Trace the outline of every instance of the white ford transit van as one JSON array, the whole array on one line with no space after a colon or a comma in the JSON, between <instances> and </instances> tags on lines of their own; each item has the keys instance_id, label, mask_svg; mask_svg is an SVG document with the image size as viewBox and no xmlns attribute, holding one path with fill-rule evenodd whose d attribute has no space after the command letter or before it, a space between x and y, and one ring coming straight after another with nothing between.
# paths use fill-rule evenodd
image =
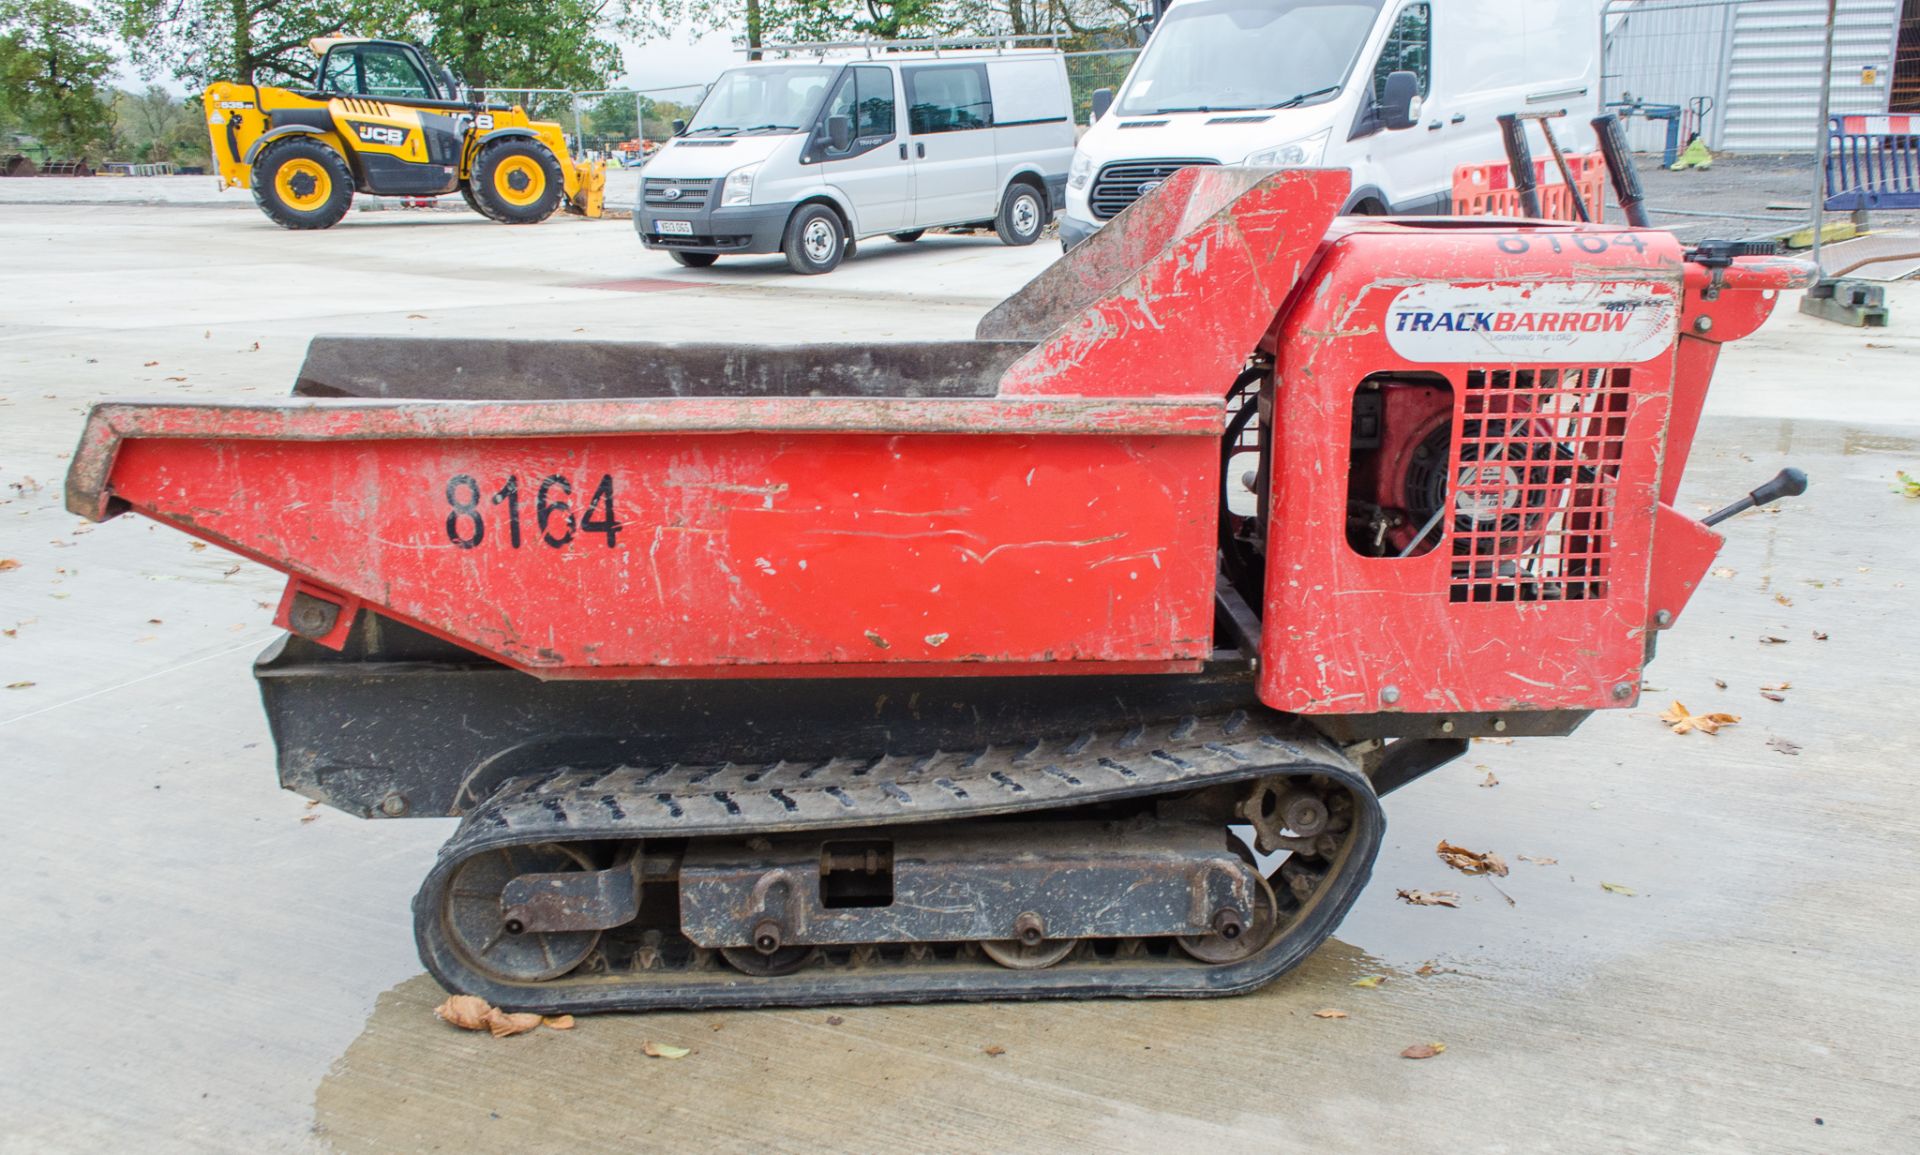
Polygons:
<instances>
[{"instance_id":1,"label":"white ford transit van","mask_svg":"<svg viewBox=\"0 0 1920 1155\"><path fill-rule=\"evenodd\" d=\"M1505 161L1497 115L1566 108L1568 116L1553 123L1556 135L1569 152L1593 148L1590 119L1598 113L1598 0L1175 0L1161 18L1115 99L1095 93L1095 117L1074 158L1061 227L1063 245L1070 248L1179 167L1235 163L1269 167L1345 167L1354 174L1348 212L1380 214L1444 213L1450 210L1452 174L1460 164ZM1535 129L1529 129L1535 157L1546 155Z\"/></svg>"},{"instance_id":2,"label":"white ford transit van","mask_svg":"<svg viewBox=\"0 0 1920 1155\"><path fill-rule=\"evenodd\" d=\"M1007 245L1033 244L1061 204L1076 135L1064 58L1052 50L912 52L870 59L763 62L737 67L721 75L685 128L644 166L634 221L642 242L688 267L709 267L720 255L783 252L795 272L814 274L832 271L861 238L880 235L911 243L930 227L992 224Z\"/></svg>"}]
</instances>

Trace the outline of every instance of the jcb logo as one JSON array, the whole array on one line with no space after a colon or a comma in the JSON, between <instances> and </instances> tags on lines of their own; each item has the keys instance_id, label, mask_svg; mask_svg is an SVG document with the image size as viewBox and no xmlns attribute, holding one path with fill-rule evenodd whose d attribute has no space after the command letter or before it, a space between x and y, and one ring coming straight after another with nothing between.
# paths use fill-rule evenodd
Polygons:
<instances>
[{"instance_id":1,"label":"jcb logo","mask_svg":"<svg viewBox=\"0 0 1920 1155\"><path fill-rule=\"evenodd\" d=\"M356 126L357 134L362 141L374 144L395 147L401 146L407 137L405 131L397 128L362 124Z\"/></svg>"}]
</instances>

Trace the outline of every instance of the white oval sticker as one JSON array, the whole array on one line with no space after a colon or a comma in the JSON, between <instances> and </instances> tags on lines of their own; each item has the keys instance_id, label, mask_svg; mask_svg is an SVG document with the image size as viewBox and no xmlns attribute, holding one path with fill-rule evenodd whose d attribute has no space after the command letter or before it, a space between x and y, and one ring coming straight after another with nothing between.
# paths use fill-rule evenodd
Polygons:
<instances>
[{"instance_id":1,"label":"white oval sticker","mask_svg":"<svg viewBox=\"0 0 1920 1155\"><path fill-rule=\"evenodd\" d=\"M1661 282L1432 283L1410 286L1399 293L1388 307L1385 325L1390 346L1405 359L1422 362L1528 361L1593 364L1642 362L1664 354L1673 343L1678 311L1672 287Z\"/></svg>"}]
</instances>

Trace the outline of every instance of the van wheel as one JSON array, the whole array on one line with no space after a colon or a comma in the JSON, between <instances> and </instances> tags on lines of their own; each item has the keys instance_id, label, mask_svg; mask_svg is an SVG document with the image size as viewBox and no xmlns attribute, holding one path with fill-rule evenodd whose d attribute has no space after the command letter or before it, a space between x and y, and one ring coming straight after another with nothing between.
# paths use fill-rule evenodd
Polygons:
<instances>
[{"instance_id":1,"label":"van wheel","mask_svg":"<svg viewBox=\"0 0 1920 1155\"><path fill-rule=\"evenodd\" d=\"M889 234L892 240L899 243L912 243L920 239L925 233L925 229L917 229L908 231Z\"/></svg>"},{"instance_id":2,"label":"van wheel","mask_svg":"<svg viewBox=\"0 0 1920 1155\"><path fill-rule=\"evenodd\" d=\"M1044 195L1030 184L1016 183L1009 186L1005 194L999 215L994 222L994 227L1002 242L1011 246L1027 246L1038 240L1044 230L1046 219Z\"/></svg>"},{"instance_id":3,"label":"van wheel","mask_svg":"<svg viewBox=\"0 0 1920 1155\"><path fill-rule=\"evenodd\" d=\"M669 256L678 265L689 268L704 268L712 266L717 260L718 254L669 250Z\"/></svg>"},{"instance_id":4,"label":"van wheel","mask_svg":"<svg viewBox=\"0 0 1920 1155\"><path fill-rule=\"evenodd\" d=\"M783 250L790 268L803 275L816 275L830 272L840 264L848 247L844 229L837 214L829 207L817 203L803 206L794 215L789 224Z\"/></svg>"},{"instance_id":5,"label":"van wheel","mask_svg":"<svg viewBox=\"0 0 1920 1155\"><path fill-rule=\"evenodd\" d=\"M507 138L486 146L474 161L468 183L484 215L507 224L533 224L547 219L559 208L564 192L564 176L558 161L544 145L528 138Z\"/></svg>"},{"instance_id":6,"label":"van wheel","mask_svg":"<svg viewBox=\"0 0 1920 1155\"><path fill-rule=\"evenodd\" d=\"M250 185L255 202L269 218L285 229L308 230L329 228L341 220L350 207L354 190L351 172L341 154L324 142L308 137L295 137L273 144L252 167Z\"/></svg>"}]
</instances>

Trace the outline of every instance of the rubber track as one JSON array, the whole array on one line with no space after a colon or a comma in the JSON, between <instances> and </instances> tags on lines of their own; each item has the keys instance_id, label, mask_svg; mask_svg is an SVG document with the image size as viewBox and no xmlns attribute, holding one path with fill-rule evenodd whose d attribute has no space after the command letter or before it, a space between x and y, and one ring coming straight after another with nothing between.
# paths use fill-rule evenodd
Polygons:
<instances>
[{"instance_id":1,"label":"rubber track","mask_svg":"<svg viewBox=\"0 0 1920 1155\"><path fill-rule=\"evenodd\" d=\"M1237 993L1262 985L1300 962L1331 933L1366 883L1385 822L1366 779L1331 744L1291 731L1282 717L1234 713L1014 747L819 763L676 765L565 772L509 782L465 818L413 902L421 959L444 986L512 1009L557 1012L1108 996L1211 996ZM1191 790L1274 775L1305 775L1337 780L1356 796L1347 847L1314 897L1263 953L1240 963L1211 967L1179 958L1142 957L1072 961L1042 970L1015 971L987 963L936 960L862 967L811 967L785 977L752 977L727 969L584 973L536 984L504 984L470 968L445 939L439 916L444 889L463 860L504 846L551 842L730 836L896 825L1002 815Z\"/></svg>"}]
</instances>

